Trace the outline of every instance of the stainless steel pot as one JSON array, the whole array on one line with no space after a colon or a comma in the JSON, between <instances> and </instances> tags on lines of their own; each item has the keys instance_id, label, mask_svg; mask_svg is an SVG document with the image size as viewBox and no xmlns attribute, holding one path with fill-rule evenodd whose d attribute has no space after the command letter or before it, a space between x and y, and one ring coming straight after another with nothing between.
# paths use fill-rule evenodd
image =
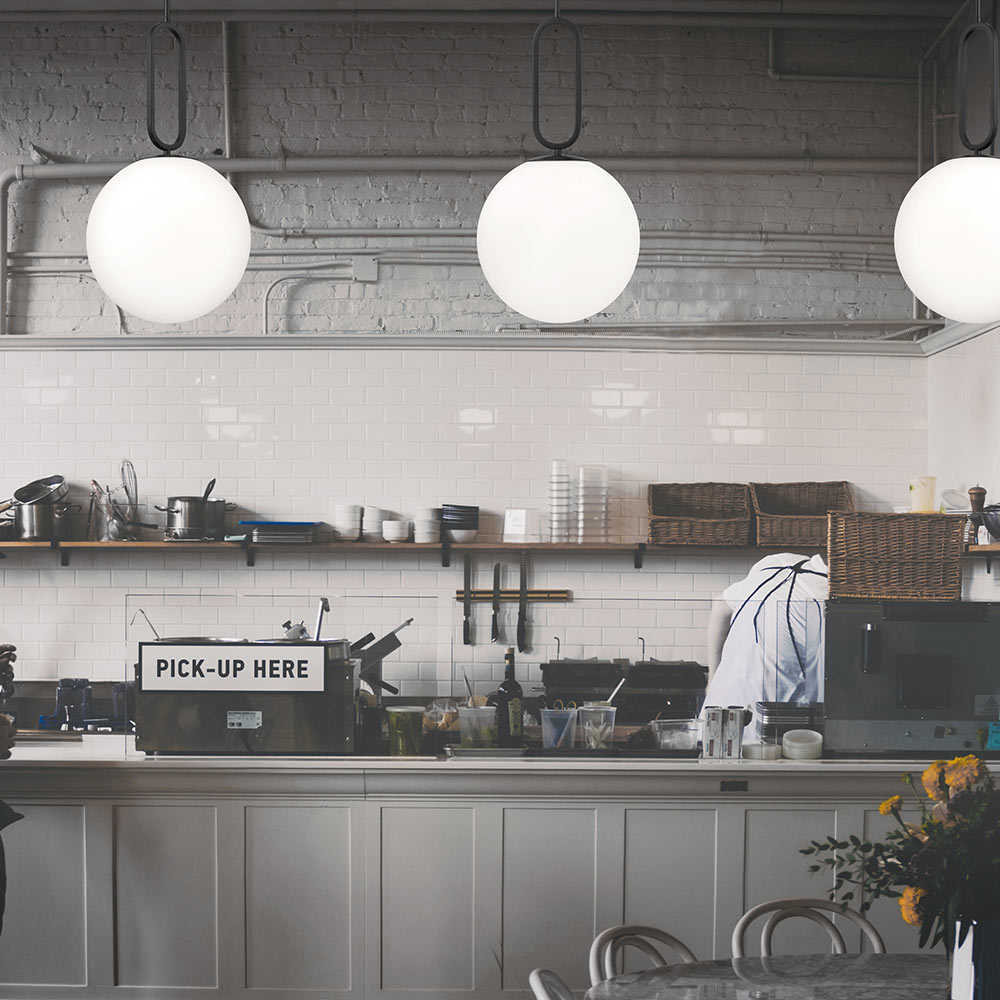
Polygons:
<instances>
[{"instance_id":1,"label":"stainless steel pot","mask_svg":"<svg viewBox=\"0 0 1000 1000\"><path fill-rule=\"evenodd\" d=\"M17 505L14 509L14 538L20 541L49 541L68 538L69 534L69 516L80 511L80 504L61 504L46 502L37 502Z\"/></svg>"},{"instance_id":2,"label":"stainless steel pot","mask_svg":"<svg viewBox=\"0 0 1000 1000\"><path fill-rule=\"evenodd\" d=\"M68 485L63 476L52 476L34 481L20 488L14 492L13 497L0 503L0 512L5 511L16 505L31 505L39 503L55 503L63 499L68 491Z\"/></svg>"},{"instance_id":3,"label":"stainless steel pot","mask_svg":"<svg viewBox=\"0 0 1000 1000\"><path fill-rule=\"evenodd\" d=\"M225 523L225 514L229 511L236 509L237 504L218 499L206 498L202 496L180 496L168 498L166 507L156 505L155 509L167 513L166 537L176 539L200 539L223 540L226 534Z\"/></svg>"}]
</instances>

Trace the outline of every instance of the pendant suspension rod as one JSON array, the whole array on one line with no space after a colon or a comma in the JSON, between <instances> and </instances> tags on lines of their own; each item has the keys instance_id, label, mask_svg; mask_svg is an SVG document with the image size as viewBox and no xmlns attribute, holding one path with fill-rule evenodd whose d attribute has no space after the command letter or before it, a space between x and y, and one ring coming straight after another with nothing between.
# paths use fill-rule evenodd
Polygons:
<instances>
[{"instance_id":1,"label":"pendant suspension rod","mask_svg":"<svg viewBox=\"0 0 1000 1000\"><path fill-rule=\"evenodd\" d=\"M578 28L573 22L561 16L559 12L559 0L555 0L555 15L540 24L534 33L532 51L532 123L534 136L540 144L553 151L558 156L578 140L582 126L582 39ZM540 46L542 37L548 28L563 26L569 31L574 43L574 68L575 90L574 123L572 132L566 140L558 141L549 140L542 134L540 118Z\"/></svg>"},{"instance_id":2,"label":"pendant suspension rod","mask_svg":"<svg viewBox=\"0 0 1000 1000\"><path fill-rule=\"evenodd\" d=\"M147 133L152 143L166 155L180 147L186 136L186 110L187 98L186 75L186 46L182 35L169 21L169 0L164 0L164 19L150 28L147 38ZM164 140L158 133L156 121L156 60L155 49L156 37L159 32L165 32L173 39L177 50L177 118L175 138L171 141Z\"/></svg>"},{"instance_id":3,"label":"pendant suspension rod","mask_svg":"<svg viewBox=\"0 0 1000 1000\"><path fill-rule=\"evenodd\" d=\"M979 19L980 3L976 0L977 20L966 28L961 37L958 58L958 127L960 140L966 149L977 155L993 144L997 134L998 124L997 92L1000 81L998 77L998 40L996 31L992 25ZM988 118L986 134L978 142L970 139L968 132L969 74L969 50L973 39L976 34L982 34L986 40L989 77L988 86Z\"/></svg>"}]
</instances>

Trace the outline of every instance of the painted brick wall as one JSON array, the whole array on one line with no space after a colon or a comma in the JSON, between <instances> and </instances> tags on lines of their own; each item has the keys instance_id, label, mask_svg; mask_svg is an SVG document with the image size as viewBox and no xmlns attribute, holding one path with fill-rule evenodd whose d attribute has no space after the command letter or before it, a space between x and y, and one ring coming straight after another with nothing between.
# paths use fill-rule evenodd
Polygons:
<instances>
[{"instance_id":1,"label":"painted brick wall","mask_svg":"<svg viewBox=\"0 0 1000 1000\"><path fill-rule=\"evenodd\" d=\"M807 263L793 252L766 266L750 253L729 261L706 257L695 233L805 234L800 250L813 250L824 235L858 237L860 251L888 252L884 242L910 178L870 172L863 158L908 156L914 151L915 86L769 79L766 32L762 29L728 29L584 26L585 124L576 152L587 156L857 157L856 172L751 174L715 169L679 173L627 172L620 177L637 206L647 249L656 250L655 233L688 234L686 259L644 260L631 284L601 318L616 321L906 317L910 300L891 264L837 264L837 247L824 247L823 263ZM538 155L530 124L530 25L289 23L237 24L232 29L233 155ZM268 332L483 330L522 321L493 296L476 265L472 230L496 172L237 177L252 218L266 227L465 227L470 235L432 244L450 253L427 260L428 241L388 238L291 240L255 235L255 249L321 247L325 256L412 248L421 260L383 264L377 284L341 283L320 277L282 284L274 292ZM0 165L31 161L33 145L59 160L126 160L153 152L145 134L145 27L136 23L34 25L15 22L0 37L4 114L0 124ZM14 332L101 335L117 330L117 315L91 281L66 273L13 281L11 322ZM33 181L14 185L10 220L16 251L83 252L86 217L99 184ZM781 65L806 71L911 72L924 35L779 32ZM222 29L219 23L182 24L189 43L189 135L182 152L204 156L222 149ZM276 273L254 271L224 306L183 330L251 334L262 332L261 299ZM570 82L562 49L543 79L549 133L564 134ZM172 91L160 91L162 130L168 136ZM150 325L129 317L125 329L144 333Z\"/></svg>"},{"instance_id":2,"label":"painted brick wall","mask_svg":"<svg viewBox=\"0 0 1000 1000\"><path fill-rule=\"evenodd\" d=\"M405 513L447 500L482 504L485 535L496 537L505 506L543 506L550 460L606 465L612 484L612 538L633 541L644 537L644 486L654 481L848 479L858 483L865 505L882 509L905 501L906 480L927 467L927 373L923 361L825 356L473 351L302 350L0 352L4 489L58 470L85 502L90 478L113 482L122 457L134 460L144 501L200 491L210 477L242 513L327 519L338 502L369 502ZM428 554L394 558L262 556L251 571L235 555L76 555L68 568L45 550L8 557L0 639L19 644L22 677L123 677L137 641L149 637L139 606L167 632L227 631L271 635L286 617L311 619L318 595L334 603L327 630L354 637L416 619L386 672L412 694L446 693L463 669L481 685L497 677L502 655L485 640L488 609L477 608L477 645L460 646L459 567L442 570ZM291 24L238 25L233 36L234 155L437 154L534 154L529 107L530 26ZM585 28L585 127L579 153L723 156L901 156L913 150L913 88L769 80L765 31ZM0 82L6 95L0 129L0 166L31 161L31 143L59 159L120 159L144 154L144 24L16 24L0 34ZM523 658L531 680L560 638L562 655L638 655L641 635L651 656L704 658L703 634L710 596L747 569L747 558L651 555L640 573L622 556L536 558L531 584L572 589L571 605L532 609L532 651ZM862 164L853 175L706 173L623 175L645 231L805 235L807 248L824 236L886 237L908 178L869 173ZM911 304L897 274L802 265L791 258L782 265L645 266L604 318L615 320L902 317ZM377 284L304 282L276 292L270 332L361 330L485 330L519 321L485 287L466 237L446 262L383 265ZM267 226L473 226L494 174L256 177L239 182L253 218ZM93 284L72 275L13 280L12 329L37 335L114 332L118 320ZM80 252L95 184L16 184L10 214L15 251ZM782 65L806 71L902 72L912 67L922 37L782 34ZM190 51L190 154L210 153L222 146L220 25L185 25ZM185 331L259 333L263 289L276 275L255 272L222 308ZM293 244L379 252L384 241L354 238ZM492 566L478 557L475 582L485 585ZM256 248L287 246L257 234ZM545 80L558 116L554 73ZM128 331L151 329L129 318Z\"/></svg>"}]
</instances>

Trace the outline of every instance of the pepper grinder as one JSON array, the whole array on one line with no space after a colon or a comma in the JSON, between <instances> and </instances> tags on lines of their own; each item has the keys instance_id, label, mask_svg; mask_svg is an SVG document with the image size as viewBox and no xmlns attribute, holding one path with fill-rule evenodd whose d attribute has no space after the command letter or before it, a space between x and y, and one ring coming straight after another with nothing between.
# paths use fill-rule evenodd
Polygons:
<instances>
[{"instance_id":1,"label":"pepper grinder","mask_svg":"<svg viewBox=\"0 0 1000 1000\"><path fill-rule=\"evenodd\" d=\"M969 489L968 493L970 501L971 511L967 530L968 544L978 544L978 536L983 524L981 515L985 507L986 490L978 485Z\"/></svg>"}]
</instances>

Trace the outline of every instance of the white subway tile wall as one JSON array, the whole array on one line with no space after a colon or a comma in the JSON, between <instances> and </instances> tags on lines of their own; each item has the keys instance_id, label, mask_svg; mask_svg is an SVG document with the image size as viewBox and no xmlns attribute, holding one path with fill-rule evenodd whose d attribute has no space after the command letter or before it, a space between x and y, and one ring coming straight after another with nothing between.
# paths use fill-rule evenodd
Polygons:
<instances>
[{"instance_id":1,"label":"white subway tile wall","mask_svg":"<svg viewBox=\"0 0 1000 1000\"><path fill-rule=\"evenodd\" d=\"M173 495L199 494L216 477L215 496L239 504L230 521L256 517L330 521L339 503L373 504L409 518L417 509L451 501L482 506L480 539L499 539L505 507L533 507L545 514L550 460L606 466L611 484L611 539L631 543L646 538L646 489L648 482L846 479L857 483L862 504L875 510L906 502L908 477L927 471L927 363L921 359L562 351L339 351L304 349L281 351L0 352L0 393L6 494L41 475L62 474L72 483L71 498L85 505L74 526L81 534L91 479L115 487L122 458L132 459L147 515ZM45 549L10 553L0 567L5 584L0 640L18 644L20 677L39 679L72 675L121 679L149 628L136 610L143 606L162 634L197 634L230 626L257 637L276 635L285 619L313 621L317 597L330 596L334 608L324 629L353 639L416 619L385 669L410 694L438 694L465 670L473 680L496 679L502 667L502 649L488 642L488 604L475 607L476 645L461 645L460 560L443 569L436 554L261 554L249 569L239 552L125 554L74 552L67 568ZM704 660L704 626L711 597L745 571L753 557L650 554L639 571L629 555L534 556L530 586L568 588L575 597L569 605L531 605L532 650L521 658L527 680L538 680L538 663L554 654L558 635L563 655L638 655L641 635L651 656ZM493 556L475 556L475 586L489 587ZM504 587L517 588L517 558L502 556ZM855 405L867 378L879 381L865 408ZM513 639L516 606L504 605L504 635ZM741 388L748 379L767 385L762 399ZM816 388L795 388L808 375Z\"/></svg>"},{"instance_id":2,"label":"white subway tile wall","mask_svg":"<svg viewBox=\"0 0 1000 1000\"><path fill-rule=\"evenodd\" d=\"M928 434L929 470L938 477L939 488L965 490L979 484L987 490L986 504L1000 503L1000 460L995 441L1000 425L1000 401L997 394L997 374L1000 370L1000 331L995 330L928 358L928 401L932 416ZM986 573L984 560L966 563L965 595L974 600L1000 600L1000 572Z\"/></svg>"}]
</instances>

